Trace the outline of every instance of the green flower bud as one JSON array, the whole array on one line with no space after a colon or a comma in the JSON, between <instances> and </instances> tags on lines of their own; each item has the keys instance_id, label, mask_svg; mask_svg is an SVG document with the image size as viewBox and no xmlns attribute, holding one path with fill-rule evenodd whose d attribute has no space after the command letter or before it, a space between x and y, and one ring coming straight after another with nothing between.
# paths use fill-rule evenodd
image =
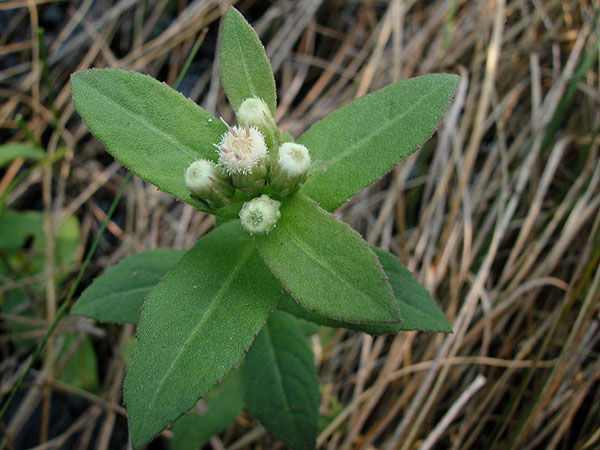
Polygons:
<instances>
[{"instance_id":1,"label":"green flower bud","mask_svg":"<svg viewBox=\"0 0 600 450\"><path fill-rule=\"evenodd\" d=\"M229 131L224 134L221 141L217 146L219 155L219 165L223 167L231 177L234 186L244 192L249 196L255 195L265 186L268 169L268 159L267 148L262 134L256 127L252 126L243 127L235 126L229 128Z\"/></svg>"},{"instance_id":2,"label":"green flower bud","mask_svg":"<svg viewBox=\"0 0 600 450\"><path fill-rule=\"evenodd\" d=\"M242 227L251 234L255 233L260 234L268 233L273 230L280 215L279 207L281 203L268 197L264 194L245 203L242 207L239 214Z\"/></svg>"},{"instance_id":3,"label":"green flower bud","mask_svg":"<svg viewBox=\"0 0 600 450\"><path fill-rule=\"evenodd\" d=\"M187 188L191 191L193 196L207 204L209 208L216 209L229 203L234 194L235 190L228 176L222 173L213 162L204 159L193 162L185 171L185 183Z\"/></svg>"},{"instance_id":4,"label":"green flower bud","mask_svg":"<svg viewBox=\"0 0 600 450\"><path fill-rule=\"evenodd\" d=\"M286 196L298 190L305 181L311 165L311 159L307 148L303 145L295 143L287 142L280 146L279 151L269 174L269 183L276 193L282 196Z\"/></svg>"},{"instance_id":5,"label":"green flower bud","mask_svg":"<svg viewBox=\"0 0 600 450\"><path fill-rule=\"evenodd\" d=\"M263 135L268 148L272 149L279 143L281 134L267 104L261 98L256 97L244 99L237 112L237 117L239 125L245 127L256 127Z\"/></svg>"}]
</instances>

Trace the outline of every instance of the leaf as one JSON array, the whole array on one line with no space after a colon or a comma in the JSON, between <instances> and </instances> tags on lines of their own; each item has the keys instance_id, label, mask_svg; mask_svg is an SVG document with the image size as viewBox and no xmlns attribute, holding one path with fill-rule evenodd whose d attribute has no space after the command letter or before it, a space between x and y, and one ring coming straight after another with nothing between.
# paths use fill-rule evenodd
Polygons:
<instances>
[{"instance_id":1,"label":"leaf","mask_svg":"<svg viewBox=\"0 0 600 450\"><path fill-rule=\"evenodd\" d=\"M333 319L357 323L398 323L400 318L391 288L374 254L358 233L323 210L311 200L301 195L297 195L282 205L280 218L275 229L267 235L255 235L255 242L262 258L288 291L306 308Z\"/></svg>"},{"instance_id":2,"label":"leaf","mask_svg":"<svg viewBox=\"0 0 600 450\"><path fill-rule=\"evenodd\" d=\"M98 377L97 360L93 346L89 337L81 335L79 343L77 332L66 336L58 356L58 360L61 364L63 358L67 357L68 359L58 379L63 382L81 389L93 392L97 390L99 383ZM77 346L74 350L73 346Z\"/></svg>"},{"instance_id":3,"label":"leaf","mask_svg":"<svg viewBox=\"0 0 600 450\"><path fill-rule=\"evenodd\" d=\"M10 314L32 315L30 302L26 302L31 291L42 294L46 287L45 278L39 276L44 274L46 263L46 238L44 230L44 214L40 211L23 211L4 210L0 215L0 279L18 281L24 278L38 276L26 285L26 289L14 287L0 294L0 312ZM80 238L80 232L79 223L76 216L69 216L57 229L55 247L56 281L59 286L71 270L73 263L79 258ZM20 344L32 343L31 339L18 336L34 329L34 325L7 321L14 341ZM0 280L0 286L4 283Z\"/></svg>"},{"instance_id":4,"label":"leaf","mask_svg":"<svg viewBox=\"0 0 600 450\"><path fill-rule=\"evenodd\" d=\"M431 137L444 113L449 106L458 82L458 76L446 74L431 74L402 81L383 88L369 95L359 98L316 123L297 140L309 149L313 161L324 160L326 164L326 172L317 174L307 180L301 191L318 202L326 210L333 211L364 187L369 186L401 160L409 156Z\"/></svg>"},{"instance_id":5,"label":"leaf","mask_svg":"<svg viewBox=\"0 0 600 450\"><path fill-rule=\"evenodd\" d=\"M228 428L235 420L244 408L242 378L240 372L232 371L224 381L211 389L203 400L206 411L201 414L191 412L178 419L173 425L172 429L173 437L170 443L171 450L191 450L203 448L210 438Z\"/></svg>"},{"instance_id":6,"label":"leaf","mask_svg":"<svg viewBox=\"0 0 600 450\"><path fill-rule=\"evenodd\" d=\"M75 107L93 134L104 143L108 152L135 174L181 200L201 209L203 205L191 198L184 182L184 171L191 163L200 158L216 160L217 154L213 145L219 142L227 127L223 123L182 95L165 84L139 73L110 69L93 69L76 72L71 78L72 95Z\"/></svg>"},{"instance_id":7,"label":"leaf","mask_svg":"<svg viewBox=\"0 0 600 450\"><path fill-rule=\"evenodd\" d=\"M44 214L40 211L22 211L5 210L0 215L0 250L8 259L0 261L0 265L9 263L13 270L17 270L20 276L27 276L37 274L44 270L45 264L46 238L44 230ZM77 258L80 236L79 223L76 216L70 216L60 225L56 235L55 259L58 271L59 279L68 271Z\"/></svg>"},{"instance_id":8,"label":"leaf","mask_svg":"<svg viewBox=\"0 0 600 450\"><path fill-rule=\"evenodd\" d=\"M441 332L452 332L452 328L447 321L445 316L427 290L420 284L416 281L408 269L403 265L399 259L387 251L373 247L373 248L390 280L395 295L403 318L403 322L400 326L402 330L421 330Z\"/></svg>"},{"instance_id":9,"label":"leaf","mask_svg":"<svg viewBox=\"0 0 600 450\"><path fill-rule=\"evenodd\" d=\"M151 249L142 251L123 260L100 276L96 278L93 282L82 294L71 310L71 314L81 315L104 322L113 323L138 323L141 310L145 297L167 272L184 254L183 250L161 249Z\"/></svg>"},{"instance_id":10,"label":"leaf","mask_svg":"<svg viewBox=\"0 0 600 450\"><path fill-rule=\"evenodd\" d=\"M310 339L312 335L316 334L319 330L319 326L313 322L311 321L303 320L299 320L298 325L302 331L304 335L308 338L308 342L310 342ZM287 295L289 294L284 294Z\"/></svg>"},{"instance_id":11,"label":"leaf","mask_svg":"<svg viewBox=\"0 0 600 450\"><path fill-rule=\"evenodd\" d=\"M266 325L256 339L248 354L242 367L243 373L246 403L253 414L273 437L284 442L289 447L297 450L314 449L318 426L319 391L317 374L312 352L296 319L284 312L275 312L270 317Z\"/></svg>"},{"instance_id":12,"label":"leaf","mask_svg":"<svg viewBox=\"0 0 600 450\"><path fill-rule=\"evenodd\" d=\"M337 328L346 328L375 335L393 333L400 331L416 330L440 332L453 332L444 315L426 289L415 280L409 270L403 266L399 259L390 253L372 246L380 261L393 289L403 322L399 324L382 325L356 324L332 320L320 315L310 312L296 303L292 297L286 294L281 297L278 303L278 308L303 319L311 321L319 325Z\"/></svg>"},{"instance_id":13,"label":"leaf","mask_svg":"<svg viewBox=\"0 0 600 450\"><path fill-rule=\"evenodd\" d=\"M240 221L232 221L221 226L199 241L165 276L148 295L141 314L137 335L138 341L131 357L125 381L124 396L127 408L131 441L134 448L140 448L186 411L220 379L242 360L244 354L274 308L281 286L261 261L248 234L240 229Z\"/></svg>"},{"instance_id":14,"label":"leaf","mask_svg":"<svg viewBox=\"0 0 600 450\"><path fill-rule=\"evenodd\" d=\"M7 143L9 144L0 145L0 168L17 158L37 159L43 159L46 155L43 150L24 143Z\"/></svg>"},{"instance_id":15,"label":"leaf","mask_svg":"<svg viewBox=\"0 0 600 450\"><path fill-rule=\"evenodd\" d=\"M230 7L225 18L222 33L220 55L220 71L222 83L227 96L236 112L244 100L255 96L264 100L269 107L271 113L275 116L276 102L276 88L271 66L265 52L264 48L254 30L236 8Z\"/></svg>"}]
</instances>

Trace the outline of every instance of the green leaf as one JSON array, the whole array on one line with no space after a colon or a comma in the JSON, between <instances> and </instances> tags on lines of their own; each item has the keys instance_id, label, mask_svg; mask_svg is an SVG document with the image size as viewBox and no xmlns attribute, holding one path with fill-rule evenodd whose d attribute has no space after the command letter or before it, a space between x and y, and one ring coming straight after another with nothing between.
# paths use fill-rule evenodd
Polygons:
<instances>
[{"instance_id":1,"label":"green leaf","mask_svg":"<svg viewBox=\"0 0 600 450\"><path fill-rule=\"evenodd\" d=\"M46 155L43 150L24 143L7 143L9 144L0 145L0 168L17 158L37 159L43 159Z\"/></svg>"},{"instance_id":2,"label":"green leaf","mask_svg":"<svg viewBox=\"0 0 600 450\"><path fill-rule=\"evenodd\" d=\"M322 160L326 162L326 172L317 174L307 180L301 191L318 202L326 210L333 211L364 187L369 186L401 160L409 156L431 137L444 113L449 106L458 82L458 76L446 74L432 74L406 80L383 88L369 95L359 98L316 123L297 140L309 149L313 161Z\"/></svg>"},{"instance_id":3,"label":"green leaf","mask_svg":"<svg viewBox=\"0 0 600 450\"><path fill-rule=\"evenodd\" d=\"M202 448L212 436L217 434L228 428L235 420L244 408L242 378L240 372L232 371L224 381L211 389L203 400L206 411L201 414L191 412L178 419L173 425L172 429L173 437L170 443L171 450L192 450Z\"/></svg>"},{"instance_id":4,"label":"green leaf","mask_svg":"<svg viewBox=\"0 0 600 450\"><path fill-rule=\"evenodd\" d=\"M236 8L230 7L223 24L220 54L220 70L222 83L227 96L236 112L244 100L255 96L264 100L269 107L271 113L275 116L276 102L276 88L271 66L265 52L264 48L254 30Z\"/></svg>"},{"instance_id":5,"label":"green leaf","mask_svg":"<svg viewBox=\"0 0 600 450\"><path fill-rule=\"evenodd\" d=\"M284 312L275 312L270 317L266 325L256 339L248 354L242 367L243 371L246 404L253 414L273 437L284 442L289 447L297 450L314 449L318 426L319 391L317 374L312 352L296 319Z\"/></svg>"},{"instance_id":6,"label":"green leaf","mask_svg":"<svg viewBox=\"0 0 600 450\"><path fill-rule=\"evenodd\" d=\"M142 251L123 260L100 276L96 278L93 282L82 294L71 310L71 314L81 315L104 322L113 323L138 323L140 314L145 297L167 272L184 254L184 250L160 249L151 249Z\"/></svg>"},{"instance_id":7,"label":"green leaf","mask_svg":"<svg viewBox=\"0 0 600 450\"><path fill-rule=\"evenodd\" d=\"M311 321L304 320L300 320L299 319L298 324L302 331L304 335L309 339L307 339L310 343L310 339L312 335L316 334L319 330L319 326ZM284 294L287 295L289 294Z\"/></svg>"},{"instance_id":8,"label":"green leaf","mask_svg":"<svg viewBox=\"0 0 600 450\"><path fill-rule=\"evenodd\" d=\"M32 309L36 306L27 301L32 291L42 295L46 287L45 278L38 277L45 272L46 260L46 237L44 231L44 214L39 211L22 211L4 210L0 215L0 286L7 280L18 281L24 278L38 275L37 280L26 284L25 288L13 288L0 294L0 312L10 314L33 315ZM56 273L56 282L60 285L71 269L73 264L79 256L80 234L79 222L75 216L70 216L60 225L56 237L55 253ZM19 345L34 342L29 338L24 338L18 335L36 329L34 325L11 321L7 319L7 326L10 330L14 341Z\"/></svg>"},{"instance_id":9,"label":"green leaf","mask_svg":"<svg viewBox=\"0 0 600 450\"><path fill-rule=\"evenodd\" d=\"M21 211L5 210L0 215L0 253L4 255L5 259L0 261L0 265L7 264L21 276L28 276L37 274L43 271L45 266L46 237L44 230L44 214L40 211ZM79 222L75 216L70 216L60 225L56 235L55 259L58 271L58 279L62 278L77 258L80 235Z\"/></svg>"},{"instance_id":10,"label":"green leaf","mask_svg":"<svg viewBox=\"0 0 600 450\"><path fill-rule=\"evenodd\" d=\"M184 171L191 163L200 158L216 160L217 154L213 144L218 143L226 128L223 123L185 97L168 86L150 77L138 73L111 69L92 69L77 72L71 76L72 97L76 108L93 134L104 143L109 153L135 174L168 193L200 209L203 205L191 198L184 182Z\"/></svg>"},{"instance_id":11,"label":"green leaf","mask_svg":"<svg viewBox=\"0 0 600 450\"><path fill-rule=\"evenodd\" d=\"M275 229L267 235L256 235L255 239L260 255L288 291L306 308L333 319L357 323L396 323L400 321L400 316L391 288L375 255L358 233L323 210L311 200L301 195L297 195L282 205L280 218Z\"/></svg>"},{"instance_id":12,"label":"green leaf","mask_svg":"<svg viewBox=\"0 0 600 450\"><path fill-rule=\"evenodd\" d=\"M445 316L429 293L421 284L416 281L408 269L403 265L399 259L387 251L373 247L390 281L400 309L403 321L400 325L400 330L422 330L440 332L452 332L452 328L447 321Z\"/></svg>"},{"instance_id":13,"label":"green leaf","mask_svg":"<svg viewBox=\"0 0 600 450\"><path fill-rule=\"evenodd\" d=\"M232 221L221 226L199 241L165 276L149 294L142 310L137 335L138 341L131 357L124 386L124 396L127 408L131 441L134 448L140 448L186 411L220 379L242 360L244 354L274 308L281 286L261 261L248 234L241 230L239 221Z\"/></svg>"},{"instance_id":14,"label":"green leaf","mask_svg":"<svg viewBox=\"0 0 600 450\"><path fill-rule=\"evenodd\" d=\"M63 363L63 358L68 358L66 363L58 378L61 381L81 389L93 392L96 391L99 385L97 364L97 360L93 346L89 337L81 336L80 338L76 332L66 336L58 356L59 363ZM76 350L72 346L77 346Z\"/></svg>"},{"instance_id":15,"label":"green leaf","mask_svg":"<svg viewBox=\"0 0 600 450\"><path fill-rule=\"evenodd\" d=\"M378 248L373 247L392 286L403 322L399 324L382 325L356 324L332 320L321 315L310 312L295 302L291 296L284 294L278 302L278 308L305 320L311 321L319 325L337 328L346 328L375 335L393 333L404 331L415 330L441 332L453 332L442 312L425 288L418 283L407 268L403 266L399 259L390 253Z\"/></svg>"}]
</instances>

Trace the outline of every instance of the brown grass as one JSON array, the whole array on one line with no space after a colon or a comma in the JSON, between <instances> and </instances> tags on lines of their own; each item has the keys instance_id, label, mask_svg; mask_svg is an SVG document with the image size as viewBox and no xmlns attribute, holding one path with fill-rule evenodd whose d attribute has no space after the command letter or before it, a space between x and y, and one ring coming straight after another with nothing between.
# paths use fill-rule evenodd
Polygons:
<instances>
[{"instance_id":1,"label":"brown grass","mask_svg":"<svg viewBox=\"0 0 600 450\"><path fill-rule=\"evenodd\" d=\"M329 421L318 437L319 448L447 449L591 449L600 447L600 316L600 162L597 133L600 128L597 4L583 1L458 0L349 2L310 0L268 2L249 0L237 3L263 38L279 83L278 122L295 136L337 107L389 83L428 72L452 72L462 75L456 98L437 135L422 149L336 213L374 244L395 252L438 301L453 327L454 334L401 333L394 336L374 337L338 330L325 341L313 340L323 391L321 412ZM0 135L3 141L26 141L16 117L21 114L34 139L40 140L51 156L66 145L66 154L55 164L33 172L8 196L8 208L45 210L48 254L53 254L56 225L73 213L79 217L86 242L92 239L125 172L108 158L74 112L69 93L68 74L87 67L112 67L141 71L173 83L197 36L208 26L207 38L181 89L202 106L231 120L214 63L215 35L228 2L193 0L169 1L106 0L57 3L51 1L13 0L0 3L0 14L10 17L0 36ZM102 327L70 318L61 324L9 421L1 425L7 448L36 411L41 411L39 448L109 448L118 438L112 435L124 426L120 387L125 370L119 352L135 331L130 327ZM212 227L213 219L136 179L129 186L92 265L90 277L129 254L150 247L189 247ZM95 335L104 349L102 388L97 396L55 380L55 356L62 329L75 329ZM243 414L232 429L210 441L213 448L280 448L249 416ZM78 397L88 402L79 419L50 437L52 392ZM1 392L7 394L28 359L2 339ZM44 316L30 321L43 332L66 294L55 284L51 264L45 276ZM49 27L41 50L35 32L51 8L58 8L65 19ZM0 191L4 191L25 165L18 159L1 175ZM53 108L42 75L44 49L55 98ZM127 448L126 438L115 448Z\"/></svg>"}]
</instances>

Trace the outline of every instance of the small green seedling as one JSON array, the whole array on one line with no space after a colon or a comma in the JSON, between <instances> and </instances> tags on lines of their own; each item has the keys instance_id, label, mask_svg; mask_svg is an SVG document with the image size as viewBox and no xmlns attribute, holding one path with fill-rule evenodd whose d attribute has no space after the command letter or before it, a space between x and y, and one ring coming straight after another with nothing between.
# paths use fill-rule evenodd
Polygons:
<instances>
[{"instance_id":1,"label":"small green seedling","mask_svg":"<svg viewBox=\"0 0 600 450\"><path fill-rule=\"evenodd\" d=\"M303 320L380 335L405 330L451 331L444 316L426 290L416 282L399 260L388 252L369 246L357 232L335 218L331 213L361 189L373 183L431 137L454 95L458 76L437 73L403 81L360 98L318 122L296 140L275 124L276 88L270 64L257 35L237 10L230 8L224 22L220 55L221 82L237 116L237 125L226 124L164 84L141 74L117 70L85 70L72 75L72 93L75 106L94 135L104 143L108 152L137 175L197 209L219 217L218 226L185 253L169 250L149 250L128 258L97 279L84 293L71 312L102 321L138 323L137 342L128 366L124 389L132 447L139 449L192 407L216 385L224 397L231 396L224 385L238 386L246 406L272 436L297 449L314 448L318 426L319 389L318 380ZM177 438L184 422L209 424L204 432L218 432L228 425L213 426L208 413L198 418L193 411L172 427ZM229 408L229 424L241 409Z\"/></svg>"}]
</instances>

